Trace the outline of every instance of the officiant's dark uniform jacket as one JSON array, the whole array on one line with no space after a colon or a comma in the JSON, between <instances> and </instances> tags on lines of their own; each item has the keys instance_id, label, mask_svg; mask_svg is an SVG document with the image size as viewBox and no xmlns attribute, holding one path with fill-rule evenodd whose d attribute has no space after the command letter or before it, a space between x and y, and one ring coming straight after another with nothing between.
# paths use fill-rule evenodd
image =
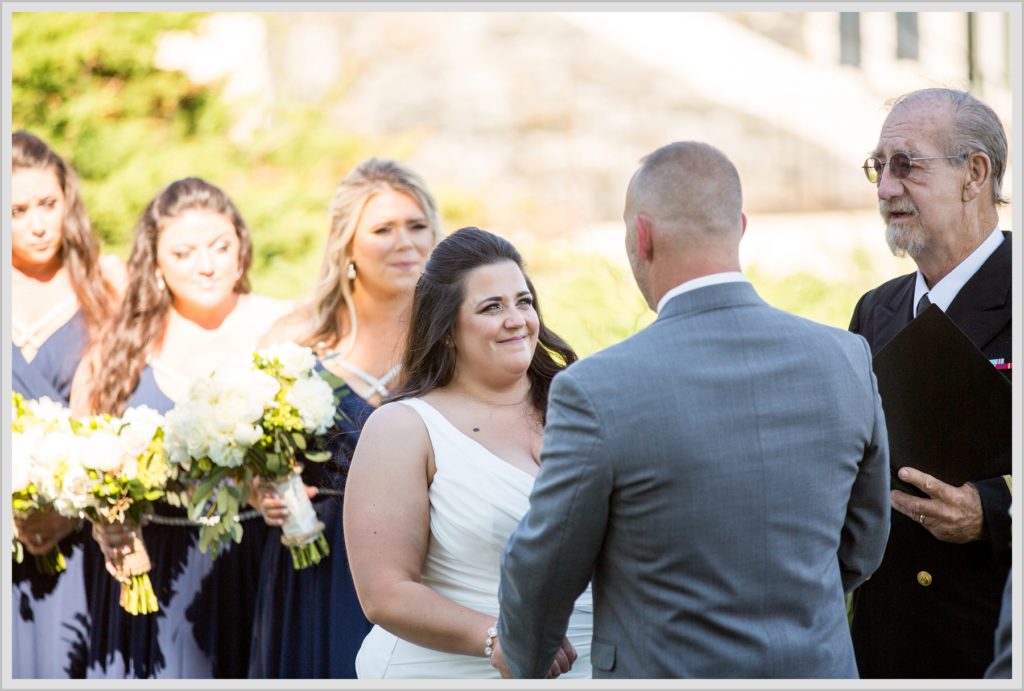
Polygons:
<instances>
[{"instance_id":1,"label":"officiant's dark uniform jacket","mask_svg":"<svg viewBox=\"0 0 1024 691\"><path fill-rule=\"evenodd\" d=\"M854 593L852 632L859 673L864 678L981 678L994 655L994 632L999 619L1001 598L1010 563L1010 493L1009 476L974 481L982 502L988 539L960 545L940 541L907 516L892 510L890 537L880 569ZM1011 360L1011 235L1004 231L1004 241L959 292L945 313L989 359ZM849 329L866 337L875 355L912 320L916 273L896 278L863 295L856 307ZM891 457L892 467L900 467L899 458Z\"/></svg>"}]
</instances>

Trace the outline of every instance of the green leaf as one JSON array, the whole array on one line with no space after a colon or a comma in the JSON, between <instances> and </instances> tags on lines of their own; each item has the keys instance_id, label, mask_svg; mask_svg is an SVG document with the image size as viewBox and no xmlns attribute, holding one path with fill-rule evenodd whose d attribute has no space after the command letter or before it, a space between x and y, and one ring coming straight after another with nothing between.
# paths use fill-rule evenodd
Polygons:
<instances>
[{"instance_id":1,"label":"green leaf","mask_svg":"<svg viewBox=\"0 0 1024 691\"><path fill-rule=\"evenodd\" d=\"M331 458L331 453L327 451L306 451L303 455L306 460L313 462L325 462Z\"/></svg>"},{"instance_id":2,"label":"green leaf","mask_svg":"<svg viewBox=\"0 0 1024 691\"><path fill-rule=\"evenodd\" d=\"M305 438L302 434L297 432L293 432L291 436L294 443L294 446L301 450L305 450L307 446Z\"/></svg>"},{"instance_id":3,"label":"green leaf","mask_svg":"<svg viewBox=\"0 0 1024 691\"><path fill-rule=\"evenodd\" d=\"M215 471L208 475L197 485L192 497L191 502L192 506L197 506L202 507L207 501L212 493L214 487L220 479L221 474Z\"/></svg>"},{"instance_id":4,"label":"green leaf","mask_svg":"<svg viewBox=\"0 0 1024 691\"><path fill-rule=\"evenodd\" d=\"M228 487L223 487L218 490L216 500L217 510L220 515L223 516L229 511L231 497Z\"/></svg>"}]
</instances>

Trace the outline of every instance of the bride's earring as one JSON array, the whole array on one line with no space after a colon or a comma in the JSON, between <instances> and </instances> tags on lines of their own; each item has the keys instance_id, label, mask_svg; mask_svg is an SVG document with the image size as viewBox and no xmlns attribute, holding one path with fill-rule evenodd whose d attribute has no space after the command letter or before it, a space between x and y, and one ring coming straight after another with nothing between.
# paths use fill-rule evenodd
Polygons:
<instances>
[{"instance_id":1,"label":"bride's earring","mask_svg":"<svg viewBox=\"0 0 1024 691\"><path fill-rule=\"evenodd\" d=\"M357 271L355 263L350 261L348 265L347 273L347 277L349 281L354 281L357 275Z\"/></svg>"},{"instance_id":2,"label":"bride's earring","mask_svg":"<svg viewBox=\"0 0 1024 691\"><path fill-rule=\"evenodd\" d=\"M166 285L161 273L158 270L156 273L156 281L157 287L159 292L166 292Z\"/></svg>"}]
</instances>

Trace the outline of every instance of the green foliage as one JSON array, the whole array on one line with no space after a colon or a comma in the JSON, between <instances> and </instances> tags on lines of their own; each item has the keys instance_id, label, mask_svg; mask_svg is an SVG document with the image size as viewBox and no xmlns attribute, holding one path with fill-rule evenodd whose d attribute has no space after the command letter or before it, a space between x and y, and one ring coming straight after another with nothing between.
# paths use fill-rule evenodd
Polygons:
<instances>
[{"instance_id":1,"label":"green foliage","mask_svg":"<svg viewBox=\"0 0 1024 691\"><path fill-rule=\"evenodd\" d=\"M337 182L376 144L324 125L319 105L282 108L267 114L273 124L241 142L232 136L232 110L221 98L219 84L195 85L181 72L159 70L152 64L161 33L195 29L206 14L170 12L137 13L15 12L12 22L12 112L14 129L26 128L44 139L76 168L81 180L85 202L97 234L110 252L126 257L136 221L149 200L172 180L196 174L223 188L235 202L253 233L254 259L251 275L255 291L292 299L307 294L318 271L323 242L328 226L327 206Z\"/></svg>"},{"instance_id":2,"label":"green foliage","mask_svg":"<svg viewBox=\"0 0 1024 691\"><path fill-rule=\"evenodd\" d=\"M178 12L38 12L12 15L12 112L14 128L27 128L46 140L78 169L88 210L100 238L110 251L126 257L136 221L146 203L169 182L188 175L199 175L223 188L235 201L253 234L254 260L251 275L254 290L282 298L307 296L319 271L328 222L328 203L339 180L360 160L370 155L407 157L420 145L423 134L409 131L377 142L325 124L323 103L282 107L265 114L270 123L242 141L232 135L233 107L222 100L219 84L195 85L181 72L159 70L152 64L161 33L197 29L206 14ZM546 322L583 356L630 336L654 320L624 264L570 245L546 240L519 243L538 291ZM864 280L835 283L802 273L782 279L750 268L747 273L764 298L773 305L834 326L845 327L858 295L877 283L865 257L850 257ZM479 224L487 216L483 193L472 193L435 181L434 188L447 229Z\"/></svg>"},{"instance_id":3,"label":"green foliage","mask_svg":"<svg viewBox=\"0 0 1024 691\"><path fill-rule=\"evenodd\" d=\"M773 306L821 323L844 329L848 327L856 301L864 291L848 283L842 282L831 282L807 273L794 274L784 277L769 276L753 269L745 272L763 299Z\"/></svg>"},{"instance_id":4,"label":"green foliage","mask_svg":"<svg viewBox=\"0 0 1024 691\"><path fill-rule=\"evenodd\" d=\"M582 357L622 340L652 322L655 316L648 308L635 284L632 274L625 268L600 255L585 252L568 245L536 242L518 242L517 247L524 258L527 271L538 293L538 302L546 324L560 336Z\"/></svg>"}]
</instances>

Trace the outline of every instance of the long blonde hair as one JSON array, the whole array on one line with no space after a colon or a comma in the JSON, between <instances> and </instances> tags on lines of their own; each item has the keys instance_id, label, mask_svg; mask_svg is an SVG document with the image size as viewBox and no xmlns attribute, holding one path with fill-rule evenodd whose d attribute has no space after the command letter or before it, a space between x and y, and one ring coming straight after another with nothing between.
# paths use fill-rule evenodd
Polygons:
<instances>
[{"instance_id":1,"label":"long blonde hair","mask_svg":"<svg viewBox=\"0 0 1024 691\"><path fill-rule=\"evenodd\" d=\"M368 201L374 194L389 188L412 197L426 216L436 243L440 238L441 228L435 201L423 181L417 174L393 160L371 158L362 162L340 183L330 203L330 226L319 276L314 288L312 302L313 323L307 334L298 341L304 345L338 347L342 338L339 313L344 306L349 321L348 350L354 345L357 328L357 319L352 298L352 285L348 276L351 263L351 246L357 224Z\"/></svg>"}]
</instances>

